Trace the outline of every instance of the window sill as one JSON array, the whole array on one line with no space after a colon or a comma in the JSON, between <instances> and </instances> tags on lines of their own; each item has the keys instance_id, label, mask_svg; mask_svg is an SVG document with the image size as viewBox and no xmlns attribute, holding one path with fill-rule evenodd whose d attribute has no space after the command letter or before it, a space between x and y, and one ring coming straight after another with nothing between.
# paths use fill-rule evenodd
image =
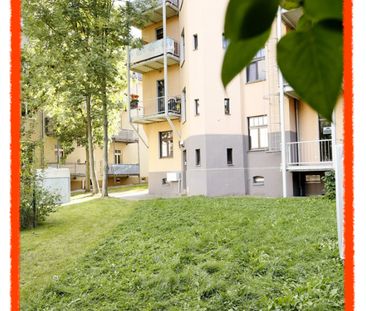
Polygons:
<instances>
[{"instance_id":1,"label":"window sill","mask_svg":"<svg viewBox=\"0 0 366 311\"><path fill-rule=\"evenodd\" d=\"M233 164L227 164L228 167L233 167L235 165Z\"/></svg>"},{"instance_id":2,"label":"window sill","mask_svg":"<svg viewBox=\"0 0 366 311\"><path fill-rule=\"evenodd\" d=\"M262 184L253 184L251 185L255 187L264 186L264 183L260 183Z\"/></svg>"},{"instance_id":3,"label":"window sill","mask_svg":"<svg viewBox=\"0 0 366 311\"><path fill-rule=\"evenodd\" d=\"M255 149L249 149L248 152L266 152L270 149L266 148L259 148Z\"/></svg>"},{"instance_id":4,"label":"window sill","mask_svg":"<svg viewBox=\"0 0 366 311\"><path fill-rule=\"evenodd\" d=\"M262 80L257 80L251 81L244 83L247 85L253 84L266 81L266 79L260 79Z\"/></svg>"}]
</instances>

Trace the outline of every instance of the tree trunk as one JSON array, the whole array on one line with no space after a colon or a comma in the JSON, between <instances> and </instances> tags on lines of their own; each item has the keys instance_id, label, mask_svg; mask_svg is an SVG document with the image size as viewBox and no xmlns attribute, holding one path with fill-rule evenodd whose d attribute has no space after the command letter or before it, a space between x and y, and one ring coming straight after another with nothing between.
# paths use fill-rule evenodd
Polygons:
<instances>
[{"instance_id":1,"label":"tree trunk","mask_svg":"<svg viewBox=\"0 0 366 311\"><path fill-rule=\"evenodd\" d=\"M85 191L88 192L90 192L90 167L89 154L89 150L88 145L87 143L85 147L86 157L86 164L85 162L86 170L85 187ZM88 138L88 130L86 133L86 134Z\"/></svg>"},{"instance_id":2,"label":"tree trunk","mask_svg":"<svg viewBox=\"0 0 366 311\"><path fill-rule=\"evenodd\" d=\"M96 176L95 170L93 140L92 132L91 115L91 96L89 95L87 96L86 97L86 107L87 123L88 141L89 161L90 170L92 182L93 190L93 194L96 194L100 192L99 185Z\"/></svg>"},{"instance_id":3,"label":"tree trunk","mask_svg":"<svg viewBox=\"0 0 366 311\"><path fill-rule=\"evenodd\" d=\"M104 76L103 81L102 89L103 95L102 93L103 121L103 136L104 140L103 145L103 172L102 193L102 197L108 197L108 121L107 100L106 79Z\"/></svg>"}]
</instances>

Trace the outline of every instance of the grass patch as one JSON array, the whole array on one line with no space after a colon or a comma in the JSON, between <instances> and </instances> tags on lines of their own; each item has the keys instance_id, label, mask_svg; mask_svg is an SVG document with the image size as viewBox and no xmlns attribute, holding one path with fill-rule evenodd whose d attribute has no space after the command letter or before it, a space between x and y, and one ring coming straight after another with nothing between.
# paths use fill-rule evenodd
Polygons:
<instances>
[{"instance_id":1,"label":"grass patch","mask_svg":"<svg viewBox=\"0 0 366 311\"><path fill-rule=\"evenodd\" d=\"M89 251L56 279L51 279L47 288L23 309L28 310L341 310L343 305L343 267L338 257L335 208L333 203L320 199L205 198L196 197L176 199L159 199L148 201L134 202L136 207L127 220L120 224L96 247Z\"/></svg>"},{"instance_id":2,"label":"grass patch","mask_svg":"<svg viewBox=\"0 0 366 311\"><path fill-rule=\"evenodd\" d=\"M131 203L115 199L95 199L95 200L75 205L59 207L57 212L49 216L46 222L33 230L22 231L21 236L21 304L23 309L39 299L42 292L49 283L56 280L66 271L74 266L75 262L83 257L86 253L94 248L104 239L109 236L112 230L125 219L132 212L133 208Z\"/></svg>"}]
</instances>

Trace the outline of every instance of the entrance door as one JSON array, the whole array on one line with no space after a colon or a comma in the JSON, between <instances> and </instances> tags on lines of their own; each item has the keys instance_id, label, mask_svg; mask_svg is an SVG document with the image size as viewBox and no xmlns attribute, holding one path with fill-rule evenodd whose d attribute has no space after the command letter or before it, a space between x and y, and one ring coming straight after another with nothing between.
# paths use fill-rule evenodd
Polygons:
<instances>
[{"instance_id":1,"label":"entrance door","mask_svg":"<svg viewBox=\"0 0 366 311\"><path fill-rule=\"evenodd\" d=\"M164 93L165 87L164 80L158 80L157 83L157 97L158 113L163 113L165 112L164 97Z\"/></svg>"},{"instance_id":2,"label":"entrance door","mask_svg":"<svg viewBox=\"0 0 366 311\"><path fill-rule=\"evenodd\" d=\"M320 161L323 162L332 161L332 142L331 144L332 135L331 122L320 116L319 117L319 140L321 140L319 148L320 152Z\"/></svg>"}]
</instances>

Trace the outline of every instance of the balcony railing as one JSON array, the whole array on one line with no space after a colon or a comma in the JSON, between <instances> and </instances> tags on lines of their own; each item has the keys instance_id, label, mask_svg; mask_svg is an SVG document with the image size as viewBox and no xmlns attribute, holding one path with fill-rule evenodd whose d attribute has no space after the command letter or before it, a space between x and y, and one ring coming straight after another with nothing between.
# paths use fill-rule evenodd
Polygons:
<instances>
[{"instance_id":1,"label":"balcony railing","mask_svg":"<svg viewBox=\"0 0 366 311\"><path fill-rule=\"evenodd\" d=\"M136 0L131 3L134 4L136 9L145 15L145 19L143 23L139 20L139 21L132 19L132 25L138 28L143 28L155 23L161 22L163 17L162 14L162 6L165 1L166 7L166 14L167 18L178 15L179 11L179 0L154 0L146 1Z\"/></svg>"},{"instance_id":2,"label":"balcony railing","mask_svg":"<svg viewBox=\"0 0 366 311\"><path fill-rule=\"evenodd\" d=\"M120 176L139 175L139 164L109 164L108 175ZM63 168L68 168L70 171L70 175L73 176L86 177L86 163L66 163L62 164L52 163L48 163L48 167ZM103 174L103 161L99 161L99 166L95 162L95 166L97 177L100 178Z\"/></svg>"},{"instance_id":3,"label":"balcony railing","mask_svg":"<svg viewBox=\"0 0 366 311\"><path fill-rule=\"evenodd\" d=\"M149 123L156 122L165 121L165 104L164 97L159 97L152 100L144 101L142 105L135 108L131 110L131 117L133 122L138 123ZM179 118L181 114L182 104L181 99L178 95L174 97L168 97L168 109L167 113L170 118L174 119Z\"/></svg>"},{"instance_id":4,"label":"balcony railing","mask_svg":"<svg viewBox=\"0 0 366 311\"><path fill-rule=\"evenodd\" d=\"M163 40L165 39L160 39L148 44L144 45L141 49L137 48L130 50L130 59L131 69L141 73L146 72L157 69L160 69L164 66L160 59L163 57ZM179 44L172 39L167 37L167 45L168 65L179 63L179 55L180 53Z\"/></svg>"},{"instance_id":5,"label":"balcony railing","mask_svg":"<svg viewBox=\"0 0 366 311\"><path fill-rule=\"evenodd\" d=\"M138 137L136 133L132 130L126 129L121 129L118 133L117 135L113 135L112 138L113 140L117 142L128 143L133 143L138 142Z\"/></svg>"},{"instance_id":6,"label":"balcony railing","mask_svg":"<svg viewBox=\"0 0 366 311\"><path fill-rule=\"evenodd\" d=\"M287 143L287 159L288 167L293 167L332 167L332 139L326 139L324 140L305 141L297 142L293 142Z\"/></svg>"},{"instance_id":7,"label":"balcony railing","mask_svg":"<svg viewBox=\"0 0 366 311\"><path fill-rule=\"evenodd\" d=\"M109 169L108 174L111 175L120 176L139 175L140 171L139 166L138 164L109 164Z\"/></svg>"}]
</instances>

